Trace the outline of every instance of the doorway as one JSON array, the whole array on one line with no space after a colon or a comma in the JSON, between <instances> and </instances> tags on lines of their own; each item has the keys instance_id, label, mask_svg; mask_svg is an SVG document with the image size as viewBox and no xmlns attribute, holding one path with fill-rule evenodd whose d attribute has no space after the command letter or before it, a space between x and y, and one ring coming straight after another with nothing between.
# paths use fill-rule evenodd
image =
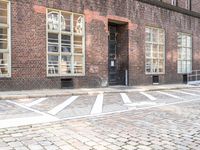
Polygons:
<instances>
[{"instance_id":1,"label":"doorway","mask_svg":"<svg viewBox=\"0 0 200 150\"><path fill-rule=\"evenodd\" d=\"M108 50L108 69L109 85L127 85L128 77L128 29L127 24L113 23L109 23L109 30L108 45L109 43Z\"/></svg>"}]
</instances>

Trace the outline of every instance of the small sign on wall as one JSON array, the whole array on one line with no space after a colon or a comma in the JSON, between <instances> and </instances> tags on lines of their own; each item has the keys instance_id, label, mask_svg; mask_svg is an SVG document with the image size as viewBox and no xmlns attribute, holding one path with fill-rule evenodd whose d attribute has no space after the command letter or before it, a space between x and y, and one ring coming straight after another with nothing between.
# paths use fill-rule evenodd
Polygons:
<instances>
[{"instance_id":1,"label":"small sign on wall","mask_svg":"<svg viewBox=\"0 0 200 150\"><path fill-rule=\"evenodd\" d=\"M111 67L114 67L115 65L115 63L112 59L111 63Z\"/></svg>"}]
</instances>

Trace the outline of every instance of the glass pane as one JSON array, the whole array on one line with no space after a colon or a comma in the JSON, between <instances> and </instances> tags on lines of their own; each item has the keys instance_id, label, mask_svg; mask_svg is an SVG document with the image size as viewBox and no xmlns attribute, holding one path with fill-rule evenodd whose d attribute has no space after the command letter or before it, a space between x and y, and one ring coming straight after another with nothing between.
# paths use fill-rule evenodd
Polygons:
<instances>
[{"instance_id":1,"label":"glass pane","mask_svg":"<svg viewBox=\"0 0 200 150\"><path fill-rule=\"evenodd\" d=\"M83 16L78 15L74 15L74 32L78 34L83 34L83 30L84 20Z\"/></svg>"},{"instance_id":2,"label":"glass pane","mask_svg":"<svg viewBox=\"0 0 200 150\"><path fill-rule=\"evenodd\" d=\"M0 53L0 75L4 75L8 74L8 53Z\"/></svg>"},{"instance_id":3,"label":"glass pane","mask_svg":"<svg viewBox=\"0 0 200 150\"><path fill-rule=\"evenodd\" d=\"M186 61L182 61L182 73L186 73L187 71L187 65Z\"/></svg>"},{"instance_id":4,"label":"glass pane","mask_svg":"<svg viewBox=\"0 0 200 150\"><path fill-rule=\"evenodd\" d=\"M150 28L146 28L145 31L146 36L145 34L146 42L151 42L152 41L151 36L151 29Z\"/></svg>"},{"instance_id":5,"label":"glass pane","mask_svg":"<svg viewBox=\"0 0 200 150\"><path fill-rule=\"evenodd\" d=\"M158 46L159 45L155 44L153 46L153 51L154 53L158 53Z\"/></svg>"},{"instance_id":6,"label":"glass pane","mask_svg":"<svg viewBox=\"0 0 200 150\"><path fill-rule=\"evenodd\" d=\"M187 49L186 48L182 48L182 60L186 60L187 58Z\"/></svg>"},{"instance_id":7,"label":"glass pane","mask_svg":"<svg viewBox=\"0 0 200 150\"><path fill-rule=\"evenodd\" d=\"M181 61L178 61L178 73L181 73L182 71L182 65Z\"/></svg>"},{"instance_id":8,"label":"glass pane","mask_svg":"<svg viewBox=\"0 0 200 150\"><path fill-rule=\"evenodd\" d=\"M153 29L153 42L155 43L159 43L158 34L158 29Z\"/></svg>"},{"instance_id":9,"label":"glass pane","mask_svg":"<svg viewBox=\"0 0 200 150\"><path fill-rule=\"evenodd\" d=\"M179 48L177 53L178 59L179 60L183 59L182 58L182 48Z\"/></svg>"},{"instance_id":10,"label":"glass pane","mask_svg":"<svg viewBox=\"0 0 200 150\"><path fill-rule=\"evenodd\" d=\"M79 74L83 73L83 56L79 55L75 55L74 58L74 73L77 74L75 73Z\"/></svg>"},{"instance_id":11,"label":"glass pane","mask_svg":"<svg viewBox=\"0 0 200 150\"><path fill-rule=\"evenodd\" d=\"M165 41L163 40L165 39L164 35L164 31L162 30L160 30L159 33L159 40L160 44L164 44Z\"/></svg>"},{"instance_id":12,"label":"glass pane","mask_svg":"<svg viewBox=\"0 0 200 150\"><path fill-rule=\"evenodd\" d=\"M5 2L0 1L0 23L5 24L7 24L7 3Z\"/></svg>"},{"instance_id":13,"label":"glass pane","mask_svg":"<svg viewBox=\"0 0 200 150\"><path fill-rule=\"evenodd\" d=\"M187 46L187 36L183 35L182 36L182 46L185 47Z\"/></svg>"},{"instance_id":14,"label":"glass pane","mask_svg":"<svg viewBox=\"0 0 200 150\"><path fill-rule=\"evenodd\" d=\"M182 36L179 32L178 37L178 47L181 47L182 45Z\"/></svg>"},{"instance_id":15,"label":"glass pane","mask_svg":"<svg viewBox=\"0 0 200 150\"><path fill-rule=\"evenodd\" d=\"M62 39L61 44L62 42L62 47L61 51L64 52L71 52L71 36L69 35L62 35Z\"/></svg>"},{"instance_id":16,"label":"glass pane","mask_svg":"<svg viewBox=\"0 0 200 150\"><path fill-rule=\"evenodd\" d=\"M48 15L48 29L51 30L57 30L58 32L59 28L59 13L55 11L51 11L53 12L49 12Z\"/></svg>"},{"instance_id":17,"label":"glass pane","mask_svg":"<svg viewBox=\"0 0 200 150\"><path fill-rule=\"evenodd\" d=\"M51 52L58 52L59 50L58 38L58 34L54 34L50 33L48 35L48 51Z\"/></svg>"},{"instance_id":18,"label":"glass pane","mask_svg":"<svg viewBox=\"0 0 200 150\"><path fill-rule=\"evenodd\" d=\"M82 47L83 49L82 42L82 37L80 36L75 36L74 39L74 53L82 53Z\"/></svg>"},{"instance_id":19,"label":"glass pane","mask_svg":"<svg viewBox=\"0 0 200 150\"><path fill-rule=\"evenodd\" d=\"M0 28L0 49L7 49L8 44L7 41L8 43L7 38L7 28Z\"/></svg>"},{"instance_id":20,"label":"glass pane","mask_svg":"<svg viewBox=\"0 0 200 150\"><path fill-rule=\"evenodd\" d=\"M164 46L163 45L159 45L159 51L160 53L164 53Z\"/></svg>"},{"instance_id":21,"label":"glass pane","mask_svg":"<svg viewBox=\"0 0 200 150\"><path fill-rule=\"evenodd\" d=\"M149 73L151 72L151 59L146 59L146 72Z\"/></svg>"},{"instance_id":22,"label":"glass pane","mask_svg":"<svg viewBox=\"0 0 200 150\"><path fill-rule=\"evenodd\" d=\"M192 53L190 48L187 48L187 60L191 60L192 58Z\"/></svg>"},{"instance_id":23,"label":"glass pane","mask_svg":"<svg viewBox=\"0 0 200 150\"><path fill-rule=\"evenodd\" d=\"M64 31L71 32L71 14L67 13L62 13L61 17L62 31Z\"/></svg>"},{"instance_id":24,"label":"glass pane","mask_svg":"<svg viewBox=\"0 0 200 150\"><path fill-rule=\"evenodd\" d=\"M59 66L58 68L59 64L59 56L49 55L48 58L48 73L51 74L58 74L58 70Z\"/></svg>"},{"instance_id":25,"label":"glass pane","mask_svg":"<svg viewBox=\"0 0 200 150\"><path fill-rule=\"evenodd\" d=\"M159 60L159 73L165 72L164 71L164 60Z\"/></svg>"},{"instance_id":26,"label":"glass pane","mask_svg":"<svg viewBox=\"0 0 200 150\"><path fill-rule=\"evenodd\" d=\"M191 48L192 46L192 41L190 36L187 36L187 47Z\"/></svg>"},{"instance_id":27,"label":"glass pane","mask_svg":"<svg viewBox=\"0 0 200 150\"><path fill-rule=\"evenodd\" d=\"M157 59L153 59L152 71L154 72L158 72L158 60Z\"/></svg>"},{"instance_id":28,"label":"glass pane","mask_svg":"<svg viewBox=\"0 0 200 150\"><path fill-rule=\"evenodd\" d=\"M187 73L190 73L192 70L192 65L191 61L187 61Z\"/></svg>"},{"instance_id":29,"label":"glass pane","mask_svg":"<svg viewBox=\"0 0 200 150\"><path fill-rule=\"evenodd\" d=\"M71 73L71 66L72 68L71 63L71 56L69 55L67 56L62 56L61 65L61 74L67 74Z\"/></svg>"}]
</instances>

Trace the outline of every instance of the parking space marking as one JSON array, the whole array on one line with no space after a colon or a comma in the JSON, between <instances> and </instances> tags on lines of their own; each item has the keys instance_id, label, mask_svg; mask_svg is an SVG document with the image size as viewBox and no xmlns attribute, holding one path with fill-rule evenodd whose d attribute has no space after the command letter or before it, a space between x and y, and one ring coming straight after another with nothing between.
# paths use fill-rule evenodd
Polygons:
<instances>
[{"instance_id":1,"label":"parking space marking","mask_svg":"<svg viewBox=\"0 0 200 150\"><path fill-rule=\"evenodd\" d=\"M170 97L178 99L184 99L178 96L174 95L164 92L160 91L155 91L158 93L169 96Z\"/></svg>"},{"instance_id":2,"label":"parking space marking","mask_svg":"<svg viewBox=\"0 0 200 150\"><path fill-rule=\"evenodd\" d=\"M190 89L185 89L183 90L195 92L200 92L200 90Z\"/></svg>"},{"instance_id":3,"label":"parking space marking","mask_svg":"<svg viewBox=\"0 0 200 150\"><path fill-rule=\"evenodd\" d=\"M53 108L52 110L48 111L49 114L54 115L55 115L61 111L75 101L79 96L73 96L71 97L62 103Z\"/></svg>"},{"instance_id":4,"label":"parking space marking","mask_svg":"<svg viewBox=\"0 0 200 150\"><path fill-rule=\"evenodd\" d=\"M124 103L125 104L131 104L132 102L129 98L127 94L125 93L120 93L121 96Z\"/></svg>"},{"instance_id":5,"label":"parking space marking","mask_svg":"<svg viewBox=\"0 0 200 150\"><path fill-rule=\"evenodd\" d=\"M13 104L20 107L28 110L39 114L45 116L55 119L59 119L46 113L42 112L38 110L36 110L32 108L26 106L15 102L13 101L7 100L6 102Z\"/></svg>"},{"instance_id":6,"label":"parking space marking","mask_svg":"<svg viewBox=\"0 0 200 150\"><path fill-rule=\"evenodd\" d=\"M153 101L157 99L151 95L144 92L141 92L139 93L145 96L149 99Z\"/></svg>"},{"instance_id":7,"label":"parking space marking","mask_svg":"<svg viewBox=\"0 0 200 150\"><path fill-rule=\"evenodd\" d=\"M98 94L95 102L90 113L91 115L98 114L102 113L103 107L103 94Z\"/></svg>"},{"instance_id":8,"label":"parking space marking","mask_svg":"<svg viewBox=\"0 0 200 150\"><path fill-rule=\"evenodd\" d=\"M41 98L39 99L34 101L28 104L26 104L26 106L31 107L40 103L48 99L46 98Z\"/></svg>"},{"instance_id":9,"label":"parking space marking","mask_svg":"<svg viewBox=\"0 0 200 150\"><path fill-rule=\"evenodd\" d=\"M200 95L192 93L190 93L178 90L173 90L173 91L181 93L188 95L195 96L200 96Z\"/></svg>"}]
</instances>

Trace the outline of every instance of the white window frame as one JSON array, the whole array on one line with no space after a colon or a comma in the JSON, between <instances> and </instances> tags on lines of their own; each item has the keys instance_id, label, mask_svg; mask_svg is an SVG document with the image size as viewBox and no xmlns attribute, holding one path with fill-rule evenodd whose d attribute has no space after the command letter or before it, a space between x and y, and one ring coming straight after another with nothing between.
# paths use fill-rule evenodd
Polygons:
<instances>
[{"instance_id":1,"label":"white window frame","mask_svg":"<svg viewBox=\"0 0 200 150\"><path fill-rule=\"evenodd\" d=\"M149 26L145 26L145 74L148 75L156 75L165 74L165 51L166 53L165 48L165 30L161 28L158 28ZM163 72L158 72L160 71L156 72L152 71L152 69L151 70L150 72L147 72L147 59L150 59L151 61L151 65L150 63L151 67L149 68L152 68L153 61L153 45L156 44L158 45L158 50L159 48L159 46L163 46L163 59L158 58L158 60L161 59L159 60L163 60ZM163 42L164 43L160 44L160 41L158 38L159 42L159 43L155 43L152 41L146 41L146 30L147 28L151 29L155 29L159 31L163 31L164 35L163 36ZM151 44L151 53L150 51L151 58L148 58L146 54L147 54L146 48L146 44ZM153 37L153 31L151 34L151 40ZM159 69L159 64L158 66L158 71ZM159 51L158 54L159 56Z\"/></svg>"},{"instance_id":2,"label":"white window frame","mask_svg":"<svg viewBox=\"0 0 200 150\"><path fill-rule=\"evenodd\" d=\"M177 6L177 0L171 0L171 5Z\"/></svg>"},{"instance_id":3,"label":"white window frame","mask_svg":"<svg viewBox=\"0 0 200 150\"><path fill-rule=\"evenodd\" d=\"M48 77L55 77L74 76L85 76L85 18L83 14L81 14L65 11L56 9L48 8L46 10L46 38L46 55L46 64L47 64L46 68L46 72ZM71 52L73 57L71 58L72 72L68 74L62 74L61 71L62 62L61 61L61 57L63 56L61 50L61 41L62 41L61 37L62 33L62 29L60 27L59 30L58 36L59 48L59 55L58 74L49 74L48 61L48 53L49 55L48 46L48 33L54 33L53 31L49 31L48 26L48 17L49 11L52 11L59 12L59 18L61 18L61 13L71 14L70 26L71 32L67 32L67 30L65 35L67 35L71 36ZM82 16L83 18L83 25L82 34L74 33L74 19L73 21L74 15ZM77 54L78 53L74 54L74 37L77 36L81 36L82 38L82 54L79 55ZM83 58L81 59L83 60L82 65L82 73L75 73L74 69L74 56L80 56L82 55ZM59 19L59 24L61 24L61 19Z\"/></svg>"},{"instance_id":4,"label":"white window frame","mask_svg":"<svg viewBox=\"0 0 200 150\"><path fill-rule=\"evenodd\" d=\"M180 74L187 74L192 72L193 60L193 48L192 44L193 38L192 40L192 35L190 34L179 32L177 34L177 47L178 45L177 54L177 73ZM183 46L183 38L182 36L185 36L190 37L191 41L190 41L191 46L190 48L187 44L187 39L186 42L186 46ZM180 48L182 53L183 52L183 48L186 49L186 55L185 57L187 58L183 59L184 58L179 59L179 50ZM184 60L186 63L184 67L186 67L186 70L184 73L183 69L184 71L185 69L181 68L181 71L178 70L180 70L179 67L179 61L181 61L181 65ZM189 60L188 58L187 49L188 49L192 50L190 52L190 56L191 56ZM179 45L178 40L178 36L181 35L181 41L181 45ZM188 62L190 62L190 66L191 70L188 70ZM181 55L182 57L182 54Z\"/></svg>"},{"instance_id":5,"label":"white window frame","mask_svg":"<svg viewBox=\"0 0 200 150\"><path fill-rule=\"evenodd\" d=\"M186 4L185 5L186 9L191 10L191 6L192 8L191 4L191 0L186 0Z\"/></svg>"},{"instance_id":6,"label":"white window frame","mask_svg":"<svg viewBox=\"0 0 200 150\"><path fill-rule=\"evenodd\" d=\"M9 0L0 0L2 2L8 3L7 4L7 24L1 24L0 22L0 27L6 27L7 29L7 48L6 52L5 50L0 50L0 52L4 53L8 53L8 58L7 62L8 74L2 75L4 74L0 74L0 78L10 78L11 76L11 16L10 18L11 14L10 16L11 12L11 5Z\"/></svg>"}]
</instances>

